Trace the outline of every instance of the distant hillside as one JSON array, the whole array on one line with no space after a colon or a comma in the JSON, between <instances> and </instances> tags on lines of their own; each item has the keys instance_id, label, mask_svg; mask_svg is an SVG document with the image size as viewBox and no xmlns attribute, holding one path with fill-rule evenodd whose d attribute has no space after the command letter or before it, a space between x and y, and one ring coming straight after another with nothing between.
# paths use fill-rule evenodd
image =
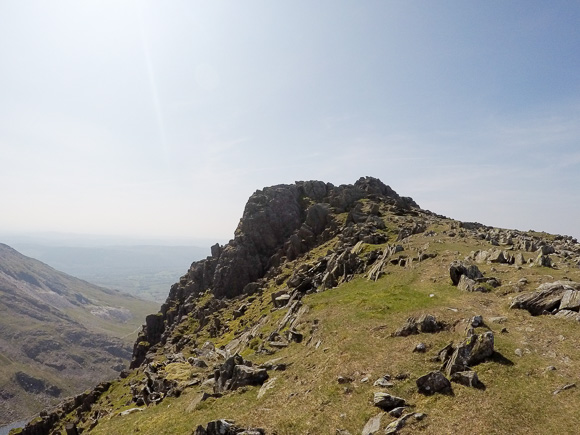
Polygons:
<instances>
[{"instance_id":1,"label":"distant hillside","mask_svg":"<svg viewBox=\"0 0 580 435\"><path fill-rule=\"evenodd\" d=\"M0 359L2 366L0 379L0 425L29 416L43 407L61 398L78 392L118 373L127 363L130 353L130 346L146 312L157 309L157 304L144 301L117 291L102 288L60 272L41 262L23 255L6 245L0 243Z\"/></svg>"},{"instance_id":2,"label":"distant hillside","mask_svg":"<svg viewBox=\"0 0 580 435\"><path fill-rule=\"evenodd\" d=\"M56 246L52 244L44 244L25 242L11 244L24 254L40 260L60 270L98 285L123 291L137 296L141 298L161 302L165 299L168 289L179 277L184 269L188 267L192 262L203 258L208 255L210 249L191 246L168 246L148 245L79 247L75 246Z\"/></svg>"}]
</instances>

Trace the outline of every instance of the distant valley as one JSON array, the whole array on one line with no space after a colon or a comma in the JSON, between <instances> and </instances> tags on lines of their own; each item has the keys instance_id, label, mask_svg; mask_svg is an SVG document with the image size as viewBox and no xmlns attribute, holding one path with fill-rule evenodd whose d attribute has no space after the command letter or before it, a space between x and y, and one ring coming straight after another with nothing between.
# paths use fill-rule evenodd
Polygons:
<instances>
[{"instance_id":1,"label":"distant valley","mask_svg":"<svg viewBox=\"0 0 580 435\"><path fill-rule=\"evenodd\" d=\"M184 269L188 268L192 262L206 257L209 253L209 249L192 246L167 246L147 245L117 246L60 246L48 243L44 244L27 242L12 242L11 246L24 254L49 264L57 269L100 286L123 291L137 296L141 298L162 303L167 296L170 286L178 280Z\"/></svg>"},{"instance_id":2,"label":"distant valley","mask_svg":"<svg viewBox=\"0 0 580 435\"><path fill-rule=\"evenodd\" d=\"M115 375L127 365L137 330L148 313L156 311L159 307L158 303L147 301L113 290L100 287L61 272L37 260L27 257L5 244L0 244L0 362L2 366L0 373L0 425L28 417L41 409L66 397L77 393Z\"/></svg>"}]
</instances>

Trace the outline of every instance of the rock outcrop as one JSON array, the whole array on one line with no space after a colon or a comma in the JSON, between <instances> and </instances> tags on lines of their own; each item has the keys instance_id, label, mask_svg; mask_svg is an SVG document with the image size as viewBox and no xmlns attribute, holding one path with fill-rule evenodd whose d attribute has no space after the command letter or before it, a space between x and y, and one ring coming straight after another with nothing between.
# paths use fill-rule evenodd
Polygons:
<instances>
[{"instance_id":1,"label":"rock outcrop","mask_svg":"<svg viewBox=\"0 0 580 435\"><path fill-rule=\"evenodd\" d=\"M224 419L208 422L206 427L200 425L193 431L193 435L265 435L266 433L264 429L258 428L250 428L246 429L238 427L235 423L235 421Z\"/></svg>"},{"instance_id":2,"label":"rock outcrop","mask_svg":"<svg viewBox=\"0 0 580 435\"><path fill-rule=\"evenodd\" d=\"M447 394L452 394L452 389L450 381L439 371L434 371L417 379L416 383L419 393L426 395L432 395L436 393Z\"/></svg>"},{"instance_id":3,"label":"rock outcrop","mask_svg":"<svg viewBox=\"0 0 580 435\"><path fill-rule=\"evenodd\" d=\"M252 363L244 359L238 355L234 355L226 360L215 372L214 379L215 379L214 388L214 392L219 393L227 391L232 391L246 385L260 385L268 379L268 374L266 370L262 368L256 368L252 367Z\"/></svg>"},{"instance_id":4,"label":"rock outcrop","mask_svg":"<svg viewBox=\"0 0 580 435\"><path fill-rule=\"evenodd\" d=\"M213 245L210 257L192 264L187 274L172 286L168 297L159 313L147 317L147 322L135 344L131 368L136 368L143 363L149 350L158 344L164 344L164 339L181 318L189 313L191 302L203 292L210 291L215 298L229 299L244 294L249 294L259 290L261 281L284 261L292 260L334 236L341 230L340 224L332 217L339 213L350 212L341 234L344 245L354 244L360 240L385 241L386 236L378 231L385 226L377 216L378 207L369 206L365 211L358 201L364 198L375 203L385 203L397 210L409 210L419 207L412 199L400 196L376 178L363 177L354 184L337 186L319 181L301 181L291 185L281 185L269 187L256 191L249 199L233 239L225 246ZM330 288L345 280L355 272L361 264L359 259L347 249L330 255L319 265L318 278L301 281L293 287L303 292L315 286Z\"/></svg>"},{"instance_id":5,"label":"rock outcrop","mask_svg":"<svg viewBox=\"0 0 580 435\"><path fill-rule=\"evenodd\" d=\"M558 281L551 283L547 283L540 285L536 291L519 295L515 297L510 307L513 309L524 309L528 311L533 315L538 315L548 313L555 313L559 310L565 310L577 311L580 307L578 303L580 292L580 284L570 281Z\"/></svg>"},{"instance_id":6,"label":"rock outcrop","mask_svg":"<svg viewBox=\"0 0 580 435\"><path fill-rule=\"evenodd\" d=\"M450 376L457 372L466 371L470 367L483 361L494 353L494 336L493 332L489 331L482 334L472 334L457 346L451 354L448 349L445 352L444 363L443 367L446 373Z\"/></svg>"}]
</instances>

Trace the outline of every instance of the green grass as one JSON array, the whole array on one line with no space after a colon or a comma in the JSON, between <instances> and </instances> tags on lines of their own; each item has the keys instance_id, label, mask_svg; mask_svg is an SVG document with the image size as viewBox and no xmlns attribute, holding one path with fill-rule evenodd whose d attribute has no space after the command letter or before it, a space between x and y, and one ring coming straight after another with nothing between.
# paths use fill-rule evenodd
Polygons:
<instances>
[{"instance_id":1,"label":"green grass","mask_svg":"<svg viewBox=\"0 0 580 435\"><path fill-rule=\"evenodd\" d=\"M406 399L414 410L429 415L424 421L404 429L401 433L469 433L478 434L577 433L580 417L577 411L580 390L572 389L553 396L554 390L580 377L580 368L575 362L580 360L580 330L577 323L544 316L532 317L525 311L509 309L511 285L524 275L530 283L525 288L531 290L541 283L567 277L580 281L580 271L563 264L560 270L483 264L478 266L488 276L497 276L504 285L487 293L464 293L452 286L448 274L448 265L477 249L497 249L484 242L468 237L450 237L441 233L454 225L451 221L434 219L428 226L437 233L433 238L418 233L405 242L403 254L413 258L419 250L438 254L435 258L404 268L388 264L382 278L373 283L360 276L336 288L305 296L301 302L311 308L295 327L306 336L301 344L293 343L271 355L256 354L257 346L276 328L287 309L272 310L270 294L285 287L269 282L262 294L256 296L243 317L234 320L232 312L245 300L237 300L219 313L228 331L212 340L206 330L193 322L178 333L196 333L199 346L208 339L222 346L267 315L259 334L241 354L258 364L276 357L289 364L287 371L270 373L276 380L274 386L261 399L257 399L258 387L250 387L192 406L202 389L198 386L186 389L181 397L168 399L139 413L121 417L118 412L133 406L130 402L129 384L143 375L139 370L125 380L116 382L96 406L107 414L90 434L123 433L155 434L190 433L198 425L219 418L231 418L243 426L258 426L279 434L335 434L338 428L358 434L368 419L380 412L372 403L373 392L384 390L371 384L385 374L409 373L409 379L395 382L387 391ZM454 396L423 396L417 393L415 379L441 366L432 360L437 351L450 342L458 343L464 339L468 318L483 314L484 320L498 316L508 317L504 325L486 321L495 336L496 357L474 367L487 389L480 390L453 384ZM399 337L390 336L410 316L431 313L450 327L438 333ZM295 261L284 265L283 270L288 276L302 264L314 264L336 243L334 239ZM172 378L182 381L204 374L183 364L169 364L165 370ZM426 354L411 352L418 342L424 342L429 350ZM353 384L338 384L337 376L348 376L354 378ZM361 255L383 246L366 244ZM557 366L557 371L544 371L547 366ZM203 303L207 302L211 296L203 295ZM394 419L385 416L384 425ZM516 348L523 352L521 357L516 355ZM499 332L506 326L508 333Z\"/></svg>"}]
</instances>

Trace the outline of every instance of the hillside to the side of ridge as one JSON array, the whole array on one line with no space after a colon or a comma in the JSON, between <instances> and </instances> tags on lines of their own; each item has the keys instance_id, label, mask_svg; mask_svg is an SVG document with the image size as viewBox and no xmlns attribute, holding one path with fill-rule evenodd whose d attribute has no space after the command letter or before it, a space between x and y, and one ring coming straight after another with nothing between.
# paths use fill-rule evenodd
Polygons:
<instances>
[{"instance_id":1,"label":"hillside to the side of ridge","mask_svg":"<svg viewBox=\"0 0 580 435\"><path fill-rule=\"evenodd\" d=\"M118 292L101 288L58 271L41 262L23 255L6 245L0 243L0 359L2 363L0 378L0 425L30 416L44 407L91 387L96 383L114 376L126 366L131 355L130 344L131 337L141 323L140 317L156 305Z\"/></svg>"},{"instance_id":2,"label":"hillside to the side of ridge","mask_svg":"<svg viewBox=\"0 0 580 435\"><path fill-rule=\"evenodd\" d=\"M210 249L191 246L135 245L103 246L64 246L35 243L28 242L15 242L10 245L20 252L50 265L54 268L102 287L117 289L144 299L163 302L167 295L167 290L183 273L192 262L204 258Z\"/></svg>"},{"instance_id":3,"label":"hillside to the side of ridge","mask_svg":"<svg viewBox=\"0 0 580 435\"><path fill-rule=\"evenodd\" d=\"M212 256L194 264L172 289L160 312L149 316L134 349L132 370L60 405L31 422L21 433L187 433L199 435L230 434L330 434L567 433L577 433L580 372L580 245L571 237L488 227L480 224L459 222L421 209L411 199L401 197L376 179L366 177L351 186L335 186L315 181L263 189L251 196L232 242L212 248Z\"/></svg>"}]
</instances>

